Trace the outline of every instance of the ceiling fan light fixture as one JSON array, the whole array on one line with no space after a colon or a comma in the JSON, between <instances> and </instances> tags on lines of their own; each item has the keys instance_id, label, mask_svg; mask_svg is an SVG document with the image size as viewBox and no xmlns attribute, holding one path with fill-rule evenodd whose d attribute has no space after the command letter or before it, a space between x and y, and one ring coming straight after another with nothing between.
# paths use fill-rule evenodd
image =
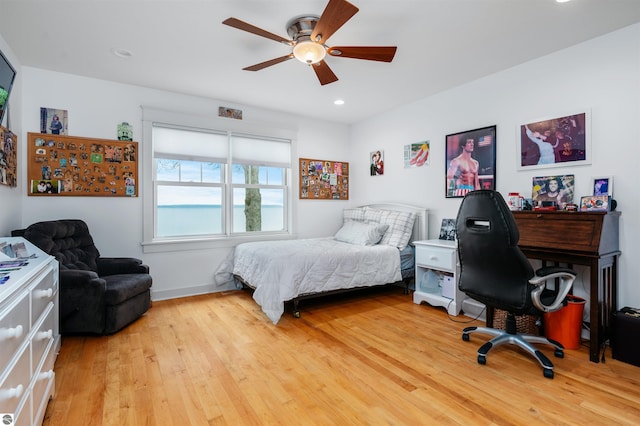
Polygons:
<instances>
[{"instance_id":1,"label":"ceiling fan light fixture","mask_svg":"<svg viewBox=\"0 0 640 426\"><path fill-rule=\"evenodd\" d=\"M296 44L293 49L293 54L295 58L304 63L309 64L313 64L317 63L321 61L325 58L326 54L326 50L324 46L309 40L299 40Z\"/></svg>"}]
</instances>

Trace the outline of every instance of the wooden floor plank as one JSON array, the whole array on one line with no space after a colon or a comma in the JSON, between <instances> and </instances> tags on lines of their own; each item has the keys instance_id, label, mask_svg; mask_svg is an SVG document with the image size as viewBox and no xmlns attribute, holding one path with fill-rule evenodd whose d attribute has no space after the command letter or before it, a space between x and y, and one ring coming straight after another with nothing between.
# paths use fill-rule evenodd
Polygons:
<instances>
[{"instance_id":1,"label":"wooden floor plank","mask_svg":"<svg viewBox=\"0 0 640 426\"><path fill-rule=\"evenodd\" d=\"M56 394L47 407L43 425L287 425L454 424L460 425L589 424L634 425L640 423L640 369L612 359L608 349L606 363L590 363L587 346L567 351L564 359L556 359L551 348L541 348L556 365L554 380L544 378L539 363L520 350L498 347L488 355L486 365L477 364L477 348L489 338L476 333L468 343L461 340L461 329L471 324L483 324L463 316L450 317L444 309L415 304L399 289L394 287L310 301L301 304L302 318L295 319L288 310L276 326L269 321L246 291L236 291L156 302L145 316L113 336L65 336L56 364Z\"/></svg>"}]
</instances>

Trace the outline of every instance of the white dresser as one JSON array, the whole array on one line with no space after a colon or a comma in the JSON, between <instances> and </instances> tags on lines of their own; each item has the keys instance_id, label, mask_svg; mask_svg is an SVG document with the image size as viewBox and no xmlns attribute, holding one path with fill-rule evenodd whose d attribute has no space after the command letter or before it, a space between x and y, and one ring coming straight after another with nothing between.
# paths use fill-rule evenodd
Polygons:
<instances>
[{"instance_id":1,"label":"white dresser","mask_svg":"<svg viewBox=\"0 0 640 426\"><path fill-rule=\"evenodd\" d=\"M53 258L22 238L0 238L0 242L15 243L24 242L29 255L35 253L36 257L28 260L29 264L9 272L9 279L0 286L0 425L41 425L48 401L52 398L55 390L54 364L61 342L59 331L58 307L58 262Z\"/></svg>"}]
</instances>

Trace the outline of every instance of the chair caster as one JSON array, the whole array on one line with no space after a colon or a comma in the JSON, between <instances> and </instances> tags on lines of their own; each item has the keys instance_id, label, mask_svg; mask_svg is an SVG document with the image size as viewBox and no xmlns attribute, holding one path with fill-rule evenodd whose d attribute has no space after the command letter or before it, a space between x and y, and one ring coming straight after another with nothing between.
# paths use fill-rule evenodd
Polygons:
<instances>
[{"instance_id":1,"label":"chair caster","mask_svg":"<svg viewBox=\"0 0 640 426\"><path fill-rule=\"evenodd\" d=\"M551 369L544 368L543 371L544 378L545 377L551 379L555 378L554 377L554 371Z\"/></svg>"},{"instance_id":2,"label":"chair caster","mask_svg":"<svg viewBox=\"0 0 640 426\"><path fill-rule=\"evenodd\" d=\"M469 334L463 333L462 336L462 340L465 341L469 341L470 339L470 338Z\"/></svg>"},{"instance_id":3,"label":"chair caster","mask_svg":"<svg viewBox=\"0 0 640 426\"><path fill-rule=\"evenodd\" d=\"M486 363L486 356L482 355L478 355L477 360L478 364L485 365Z\"/></svg>"},{"instance_id":4,"label":"chair caster","mask_svg":"<svg viewBox=\"0 0 640 426\"><path fill-rule=\"evenodd\" d=\"M555 349L554 354L555 357L560 358L564 358L564 351L561 349Z\"/></svg>"}]
</instances>

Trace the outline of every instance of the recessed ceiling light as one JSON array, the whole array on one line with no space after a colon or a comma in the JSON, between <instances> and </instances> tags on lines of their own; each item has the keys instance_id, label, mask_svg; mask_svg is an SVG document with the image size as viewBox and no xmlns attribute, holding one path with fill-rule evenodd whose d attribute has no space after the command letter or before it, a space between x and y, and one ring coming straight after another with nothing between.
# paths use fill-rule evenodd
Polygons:
<instances>
[{"instance_id":1,"label":"recessed ceiling light","mask_svg":"<svg viewBox=\"0 0 640 426\"><path fill-rule=\"evenodd\" d=\"M133 56L133 53L130 51L126 49L117 48L113 48L112 50L111 48L112 53L117 56L123 58L129 58Z\"/></svg>"},{"instance_id":2,"label":"recessed ceiling light","mask_svg":"<svg viewBox=\"0 0 640 426\"><path fill-rule=\"evenodd\" d=\"M346 102L345 101L341 99L338 99L334 101L334 104L337 105L342 105Z\"/></svg>"},{"instance_id":3,"label":"recessed ceiling light","mask_svg":"<svg viewBox=\"0 0 640 426\"><path fill-rule=\"evenodd\" d=\"M556 2L561 3L568 2L571 0L556 0Z\"/></svg>"}]
</instances>

